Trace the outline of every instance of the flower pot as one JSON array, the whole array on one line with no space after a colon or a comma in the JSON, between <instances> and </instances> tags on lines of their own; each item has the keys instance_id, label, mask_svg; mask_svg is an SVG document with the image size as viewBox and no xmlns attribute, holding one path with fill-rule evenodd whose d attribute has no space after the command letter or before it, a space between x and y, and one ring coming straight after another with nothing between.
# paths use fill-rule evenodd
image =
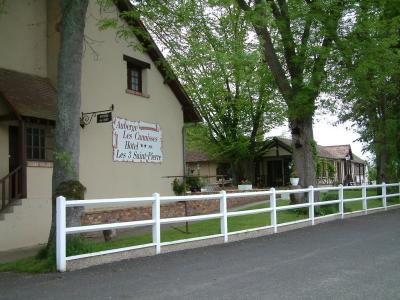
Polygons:
<instances>
[{"instance_id":1,"label":"flower pot","mask_svg":"<svg viewBox=\"0 0 400 300\"><path fill-rule=\"evenodd\" d=\"M281 199L284 200L290 200L290 194L288 193L282 193L281 195Z\"/></svg>"},{"instance_id":2,"label":"flower pot","mask_svg":"<svg viewBox=\"0 0 400 300\"><path fill-rule=\"evenodd\" d=\"M291 185L296 186L297 186L299 182L299 178L295 177L291 177L290 180Z\"/></svg>"},{"instance_id":3,"label":"flower pot","mask_svg":"<svg viewBox=\"0 0 400 300\"><path fill-rule=\"evenodd\" d=\"M238 187L239 190L251 190L252 188L252 184L239 184Z\"/></svg>"}]
</instances>

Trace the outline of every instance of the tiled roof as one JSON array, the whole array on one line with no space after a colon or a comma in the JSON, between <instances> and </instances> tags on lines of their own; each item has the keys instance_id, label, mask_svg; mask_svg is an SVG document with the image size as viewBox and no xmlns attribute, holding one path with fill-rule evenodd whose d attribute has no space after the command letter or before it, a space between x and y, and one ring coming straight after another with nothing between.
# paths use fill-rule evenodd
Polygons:
<instances>
[{"instance_id":1,"label":"tiled roof","mask_svg":"<svg viewBox=\"0 0 400 300\"><path fill-rule=\"evenodd\" d=\"M337 158L333 156L324 146L318 145L317 146L317 152L319 157L330 158Z\"/></svg>"},{"instance_id":2,"label":"tiled roof","mask_svg":"<svg viewBox=\"0 0 400 300\"><path fill-rule=\"evenodd\" d=\"M349 153L352 157L352 161L360 163L365 163L365 161L356 155L352 153L350 145L345 145L325 146L317 145L317 150L319 158L320 157L334 159L345 159L345 158ZM280 137L275 137L274 139L279 141L286 146L291 148L291 139Z\"/></svg>"},{"instance_id":3,"label":"tiled roof","mask_svg":"<svg viewBox=\"0 0 400 300\"><path fill-rule=\"evenodd\" d=\"M365 164L365 161L356 155L352 153L350 145L346 145L326 146L317 145L318 156L323 158L336 159L344 159L349 153L352 158L351 160L358 163ZM199 162L212 161L212 159L206 154L200 151L186 151L186 162ZM275 137L267 143L267 145L264 149L268 149L274 145L274 140L279 142L289 150L291 149L291 144L292 140L287 138L281 137Z\"/></svg>"},{"instance_id":4,"label":"tiled roof","mask_svg":"<svg viewBox=\"0 0 400 300\"><path fill-rule=\"evenodd\" d=\"M278 140L288 147L291 148L292 140L288 138L280 137L276 137L272 138Z\"/></svg>"},{"instance_id":5,"label":"tiled roof","mask_svg":"<svg viewBox=\"0 0 400 300\"><path fill-rule=\"evenodd\" d=\"M324 147L332 156L332 158L344 158L347 156L345 155L351 154L351 149L350 145L335 145L333 146L324 146Z\"/></svg>"},{"instance_id":6,"label":"tiled roof","mask_svg":"<svg viewBox=\"0 0 400 300\"><path fill-rule=\"evenodd\" d=\"M42 119L55 120L55 115L56 91L47 78L37 76L18 72L0 68L0 96L4 97L15 113L21 116L33 117Z\"/></svg>"},{"instance_id":7,"label":"tiled roof","mask_svg":"<svg viewBox=\"0 0 400 300\"><path fill-rule=\"evenodd\" d=\"M212 161L212 159L206 154L200 151L187 151L186 154L186 162L203 162Z\"/></svg>"}]
</instances>

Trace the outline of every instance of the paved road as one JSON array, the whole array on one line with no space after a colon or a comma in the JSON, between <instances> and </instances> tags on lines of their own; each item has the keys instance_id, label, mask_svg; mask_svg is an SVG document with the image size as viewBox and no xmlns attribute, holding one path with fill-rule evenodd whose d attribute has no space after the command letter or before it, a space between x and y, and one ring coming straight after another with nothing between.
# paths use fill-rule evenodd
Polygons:
<instances>
[{"instance_id":1,"label":"paved road","mask_svg":"<svg viewBox=\"0 0 400 300\"><path fill-rule=\"evenodd\" d=\"M7 273L0 273L0 299L164 299L400 299L400 209L383 213L337 221L270 236L233 243L166 254L95 267L79 271L62 274L30 275Z\"/></svg>"}]
</instances>

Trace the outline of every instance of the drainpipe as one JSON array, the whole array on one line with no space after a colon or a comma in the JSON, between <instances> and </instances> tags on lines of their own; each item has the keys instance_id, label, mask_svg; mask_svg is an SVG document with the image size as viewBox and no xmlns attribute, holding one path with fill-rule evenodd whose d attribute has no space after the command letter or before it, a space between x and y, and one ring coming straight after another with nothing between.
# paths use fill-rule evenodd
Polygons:
<instances>
[{"instance_id":1,"label":"drainpipe","mask_svg":"<svg viewBox=\"0 0 400 300\"><path fill-rule=\"evenodd\" d=\"M183 175L186 176L186 169L187 171L186 164L186 130L188 127L192 127L196 125L196 123L184 123L183 127L182 128L182 138L183 162Z\"/></svg>"}]
</instances>

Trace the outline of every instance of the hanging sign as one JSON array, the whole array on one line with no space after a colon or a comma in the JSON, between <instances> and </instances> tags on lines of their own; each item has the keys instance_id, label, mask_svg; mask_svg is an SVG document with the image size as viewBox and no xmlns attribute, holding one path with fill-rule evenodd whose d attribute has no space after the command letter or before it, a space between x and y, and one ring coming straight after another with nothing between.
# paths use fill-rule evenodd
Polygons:
<instances>
[{"instance_id":1,"label":"hanging sign","mask_svg":"<svg viewBox=\"0 0 400 300\"><path fill-rule=\"evenodd\" d=\"M130 121L116 116L113 120L113 161L130 162L153 163L161 163L163 160L163 156L161 148L162 144L162 133L159 124L148 123L140 121Z\"/></svg>"},{"instance_id":2,"label":"hanging sign","mask_svg":"<svg viewBox=\"0 0 400 300\"><path fill-rule=\"evenodd\" d=\"M97 114L97 123L106 123L111 121L112 119L112 113L110 112L106 113Z\"/></svg>"}]
</instances>

